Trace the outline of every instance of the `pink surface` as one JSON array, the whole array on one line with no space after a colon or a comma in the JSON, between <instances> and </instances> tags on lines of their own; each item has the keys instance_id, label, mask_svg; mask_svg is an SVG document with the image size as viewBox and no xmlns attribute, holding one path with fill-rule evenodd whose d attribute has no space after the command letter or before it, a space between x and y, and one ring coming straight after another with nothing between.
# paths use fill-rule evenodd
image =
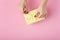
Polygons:
<instances>
[{"instance_id":1,"label":"pink surface","mask_svg":"<svg viewBox=\"0 0 60 40\"><path fill-rule=\"evenodd\" d=\"M47 16L46 20L30 25L27 25L24 19L24 18L23 14L19 12L19 4L20 0L0 0L0 40L59 40L60 38L60 0L49 0L47 5L48 17ZM38 6L37 3L38 5L40 0L31 0L31 4L29 2L30 7L28 8L32 8L30 9L37 7ZM29 1L30 1L30 0L29 0Z\"/></svg>"}]
</instances>

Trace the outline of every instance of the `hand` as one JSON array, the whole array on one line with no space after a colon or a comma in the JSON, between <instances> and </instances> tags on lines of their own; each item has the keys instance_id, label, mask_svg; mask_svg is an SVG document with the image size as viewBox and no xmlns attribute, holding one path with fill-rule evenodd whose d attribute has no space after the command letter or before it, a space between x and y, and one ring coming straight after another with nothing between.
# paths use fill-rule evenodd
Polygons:
<instances>
[{"instance_id":1,"label":"hand","mask_svg":"<svg viewBox=\"0 0 60 40\"><path fill-rule=\"evenodd\" d=\"M20 6L20 10L22 13L27 14L28 12L27 0L21 0Z\"/></svg>"},{"instance_id":2,"label":"hand","mask_svg":"<svg viewBox=\"0 0 60 40\"><path fill-rule=\"evenodd\" d=\"M42 0L42 1L41 5L36 9L38 9L37 13L34 17L40 18L45 17L47 13L46 10L45 5L46 7L47 1L48 0Z\"/></svg>"}]
</instances>

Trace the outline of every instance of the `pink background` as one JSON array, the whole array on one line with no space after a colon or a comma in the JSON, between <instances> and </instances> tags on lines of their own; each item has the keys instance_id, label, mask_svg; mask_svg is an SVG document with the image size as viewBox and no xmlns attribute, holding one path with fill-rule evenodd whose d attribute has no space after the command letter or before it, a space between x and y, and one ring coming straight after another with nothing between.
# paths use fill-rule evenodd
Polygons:
<instances>
[{"instance_id":1,"label":"pink background","mask_svg":"<svg viewBox=\"0 0 60 40\"><path fill-rule=\"evenodd\" d=\"M47 5L48 17L47 16L46 20L30 25L27 25L25 21L24 17L22 13L20 13L19 8L19 4L21 0L0 0L0 40L59 40L60 38L60 0L49 0ZM30 1L29 4L29 8L33 9L34 8L35 8L40 4L38 3L42 1L40 0L28 0Z\"/></svg>"}]
</instances>

